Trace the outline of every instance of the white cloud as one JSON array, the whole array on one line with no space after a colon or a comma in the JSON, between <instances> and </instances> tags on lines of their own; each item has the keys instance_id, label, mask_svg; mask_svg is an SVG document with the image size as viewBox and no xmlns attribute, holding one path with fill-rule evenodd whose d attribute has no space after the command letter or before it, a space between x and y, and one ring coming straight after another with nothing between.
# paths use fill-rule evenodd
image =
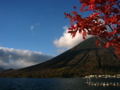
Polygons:
<instances>
[{"instance_id":1,"label":"white cloud","mask_svg":"<svg viewBox=\"0 0 120 90\"><path fill-rule=\"evenodd\" d=\"M40 23L37 23L37 25L40 25Z\"/></svg>"},{"instance_id":2,"label":"white cloud","mask_svg":"<svg viewBox=\"0 0 120 90\"><path fill-rule=\"evenodd\" d=\"M62 51L64 47L65 48L67 49L67 50L75 46L81 42L83 41L82 35L79 33L78 32L74 38L72 38L72 37L68 32L68 28L66 26L62 28L66 29L65 30L63 34L63 36L62 36L58 39L57 39L53 42L55 46L59 48L58 51L60 51L62 47ZM91 37L92 36L87 36L87 38Z\"/></svg>"},{"instance_id":3,"label":"white cloud","mask_svg":"<svg viewBox=\"0 0 120 90\"><path fill-rule=\"evenodd\" d=\"M33 30L36 26L40 25L40 23L36 23L33 25L31 25L30 29Z\"/></svg>"},{"instance_id":4,"label":"white cloud","mask_svg":"<svg viewBox=\"0 0 120 90\"><path fill-rule=\"evenodd\" d=\"M34 26L32 24L30 28L32 31L34 28Z\"/></svg>"},{"instance_id":5,"label":"white cloud","mask_svg":"<svg viewBox=\"0 0 120 90\"><path fill-rule=\"evenodd\" d=\"M12 68L15 69L21 68L37 64L43 62L52 58L54 57L50 55L43 54L40 52L34 52L27 50L23 50L11 48L0 47L0 67L2 67L6 69Z\"/></svg>"}]
</instances>

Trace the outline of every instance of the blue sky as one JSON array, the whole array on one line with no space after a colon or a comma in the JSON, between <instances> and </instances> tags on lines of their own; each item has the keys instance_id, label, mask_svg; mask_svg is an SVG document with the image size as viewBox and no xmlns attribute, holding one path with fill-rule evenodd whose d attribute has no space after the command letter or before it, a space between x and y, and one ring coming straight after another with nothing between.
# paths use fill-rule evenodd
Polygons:
<instances>
[{"instance_id":1,"label":"blue sky","mask_svg":"<svg viewBox=\"0 0 120 90\"><path fill-rule=\"evenodd\" d=\"M63 18L65 17L63 13L72 11L74 4L77 5L77 3L80 1L76 0L53 0L1 0L0 3L0 24L1 22L0 29L1 30L0 37L0 42L2 47L5 47L19 49L34 51L42 52L47 54L51 54L54 55L55 53L55 48L53 44L54 39L59 38L62 34L64 30L63 27L67 25L69 25L69 20ZM32 25L35 28L31 29Z\"/></svg>"},{"instance_id":2,"label":"blue sky","mask_svg":"<svg viewBox=\"0 0 120 90\"><path fill-rule=\"evenodd\" d=\"M44 56L48 57L46 60L50 59L54 56L58 55L68 49L74 46L80 42L80 37L77 37L77 39L72 41L71 37L70 36L66 31L70 24L69 19L65 19L64 12L68 12L68 13L74 10L72 6L77 6L78 10L81 5L80 6L79 0L0 0L0 48L0 66L4 67L5 68L20 68L31 65L39 63L42 61L46 61L45 60L39 60L41 61L35 60L31 60L32 62L28 65L27 65L29 61L24 57L29 57L34 53L36 57L36 53ZM88 13L80 13L84 16L88 15L86 14ZM23 54L27 56L23 56L20 54ZM24 66L20 65L22 64L26 64Z\"/></svg>"}]
</instances>

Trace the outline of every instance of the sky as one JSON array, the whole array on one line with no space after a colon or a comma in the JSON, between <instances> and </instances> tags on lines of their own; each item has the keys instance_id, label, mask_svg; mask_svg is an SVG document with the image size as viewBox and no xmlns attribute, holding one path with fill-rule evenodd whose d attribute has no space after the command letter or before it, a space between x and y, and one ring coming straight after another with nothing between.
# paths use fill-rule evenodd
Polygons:
<instances>
[{"instance_id":1,"label":"sky","mask_svg":"<svg viewBox=\"0 0 120 90\"><path fill-rule=\"evenodd\" d=\"M73 11L74 11L73 6L77 6L78 11L81 5L78 0L0 0L0 67L2 67L5 69L14 68L12 69L17 69L22 68L40 63L50 59L73 47L82 41L83 41L81 35L77 34L75 38L73 38L67 33L70 23L69 19L65 19L64 16L65 18L64 12L69 13ZM81 13L82 17L86 17L89 13Z\"/></svg>"}]
</instances>

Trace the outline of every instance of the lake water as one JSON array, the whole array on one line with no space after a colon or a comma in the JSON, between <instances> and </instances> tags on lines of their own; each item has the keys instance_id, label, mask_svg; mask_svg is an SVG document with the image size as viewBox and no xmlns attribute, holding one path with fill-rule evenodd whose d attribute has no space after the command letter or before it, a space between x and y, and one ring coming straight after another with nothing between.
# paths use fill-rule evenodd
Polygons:
<instances>
[{"instance_id":1,"label":"lake water","mask_svg":"<svg viewBox=\"0 0 120 90\"><path fill-rule=\"evenodd\" d=\"M120 87L108 86L105 87L101 86L88 86L83 84L86 82L86 79L80 78L0 78L0 90L120 90ZM119 82L120 84L120 79L92 79L92 81L99 82Z\"/></svg>"}]
</instances>

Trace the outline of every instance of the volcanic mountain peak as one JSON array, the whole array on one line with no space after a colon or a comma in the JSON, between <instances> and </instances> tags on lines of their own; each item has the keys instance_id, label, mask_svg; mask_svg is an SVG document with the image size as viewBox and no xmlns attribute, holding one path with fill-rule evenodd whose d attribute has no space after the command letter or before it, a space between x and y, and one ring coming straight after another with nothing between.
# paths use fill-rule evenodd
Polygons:
<instances>
[{"instance_id":1,"label":"volcanic mountain peak","mask_svg":"<svg viewBox=\"0 0 120 90\"><path fill-rule=\"evenodd\" d=\"M74 47L58 56L53 58L53 59L47 61L33 66L17 70L13 70L8 72L2 73L1 72L0 76L9 77L44 77L79 77L92 74L107 74L120 73L120 61L114 53L114 49L112 48L105 48L101 46L99 47L95 45L95 41L98 40L94 37L93 37L86 40Z\"/></svg>"}]
</instances>

